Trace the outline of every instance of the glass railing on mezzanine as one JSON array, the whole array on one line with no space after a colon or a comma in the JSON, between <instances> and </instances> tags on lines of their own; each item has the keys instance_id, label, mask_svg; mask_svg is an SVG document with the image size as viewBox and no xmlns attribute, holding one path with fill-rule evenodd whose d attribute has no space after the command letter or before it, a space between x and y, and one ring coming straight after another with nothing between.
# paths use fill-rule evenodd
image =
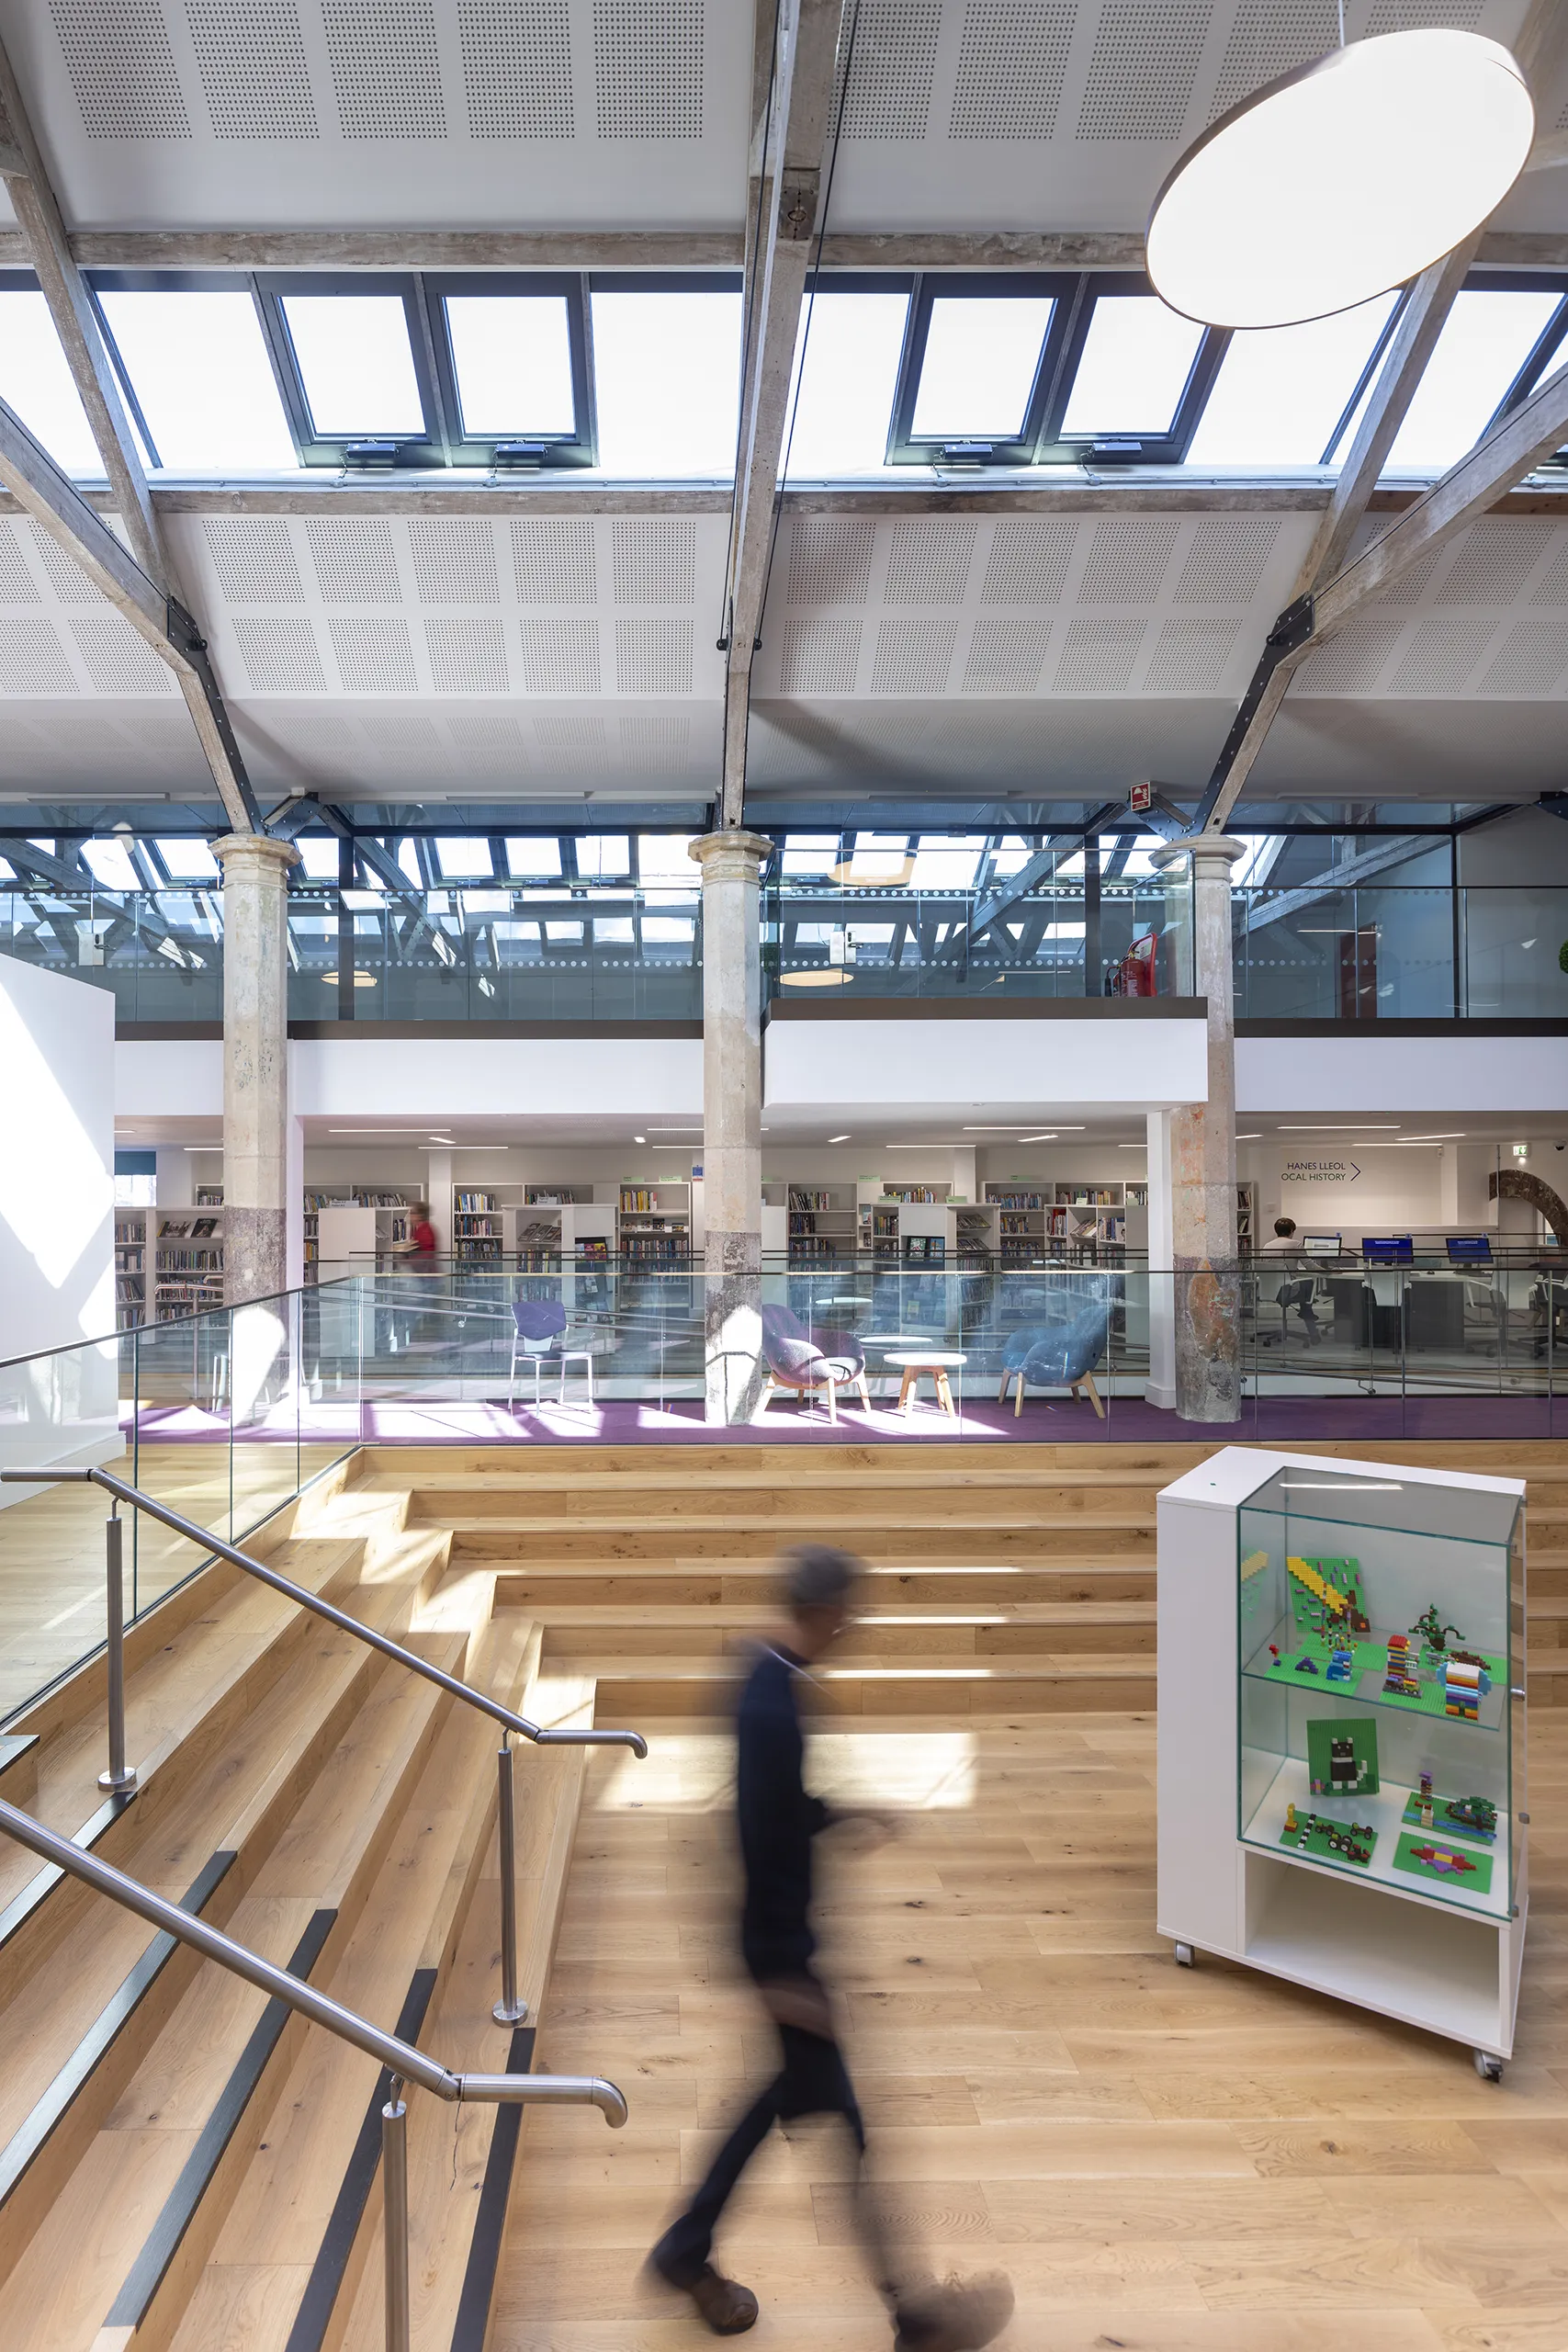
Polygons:
<instances>
[{"instance_id":1,"label":"glass railing on mezzanine","mask_svg":"<svg viewBox=\"0 0 1568 2352\"><path fill-rule=\"evenodd\" d=\"M288 901L288 1008L290 1021L434 1022L692 1020L701 1018L701 902L694 872L690 890L581 886L553 889L502 885L398 892L292 888ZM201 888L142 893L17 886L0 888L0 951L111 990L121 1025L212 1023L222 1016L223 893Z\"/></svg>"},{"instance_id":2,"label":"glass railing on mezzanine","mask_svg":"<svg viewBox=\"0 0 1568 2352\"><path fill-rule=\"evenodd\" d=\"M1468 1020L1528 1021L1568 1018L1568 977L1560 959L1568 934L1568 889L1549 886L1425 887L1372 883L1335 891L1247 889L1234 895L1235 1016L1271 1021Z\"/></svg>"},{"instance_id":3,"label":"glass railing on mezzanine","mask_svg":"<svg viewBox=\"0 0 1568 2352\"><path fill-rule=\"evenodd\" d=\"M828 1425L823 1384L800 1378L825 1360L840 1368L839 1420L880 1440L1211 1441L1456 1436L1470 1440L1568 1436L1568 1275L1547 1251L1458 1272L1438 1265L1291 1270L1249 1260L1195 1277L1140 1265L891 1264L852 1250L831 1263L763 1269L755 1332L774 1383L755 1418L782 1440ZM361 1445L691 1441L704 1424L705 1281L700 1268L646 1269L611 1263L547 1272L496 1268L354 1274L281 1297L194 1315L0 1365L0 1468L100 1462L222 1540L236 1543ZM104 1627L103 1498L80 1486L0 1490L0 1723L98 1650ZM1160 1406L1177 1330L1228 1325L1237 1332L1238 1419L1228 1424L1184 1423ZM129 1604L141 1617L201 1565L193 1546L140 1513L126 1539ZM943 1410L934 1382L943 1374L954 1409Z\"/></svg>"}]
</instances>

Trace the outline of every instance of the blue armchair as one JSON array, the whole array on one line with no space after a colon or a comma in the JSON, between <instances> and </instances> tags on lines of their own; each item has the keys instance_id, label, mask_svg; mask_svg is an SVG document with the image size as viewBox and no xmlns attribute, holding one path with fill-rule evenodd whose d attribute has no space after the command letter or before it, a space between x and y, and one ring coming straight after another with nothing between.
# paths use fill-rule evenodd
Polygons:
<instances>
[{"instance_id":1,"label":"blue armchair","mask_svg":"<svg viewBox=\"0 0 1568 2352\"><path fill-rule=\"evenodd\" d=\"M788 1307L766 1305L762 1309L762 1351L768 1376L758 1412L762 1412L774 1391L787 1388L802 1397L812 1388L826 1387L829 1420L837 1423L837 1392L841 1388L856 1388L869 1414L871 1407L863 1358L848 1333L824 1330L820 1344L812 1339Z\"/></svg>"},{"instance_id":2,"label":"blue armchair","mask_svg":"<svg viewBox=\"0 0 1568 2352\"><path fill-rule=\"evenodd\" d=\"M1077 1305L1077 1312L1062 1320L1022 1328L1010 1338L1005 1349L998 1403L1005 1402L1010 1385L1016 1382L1015 1418L1021 1415L1026 1384L1068 1389L1076 1400L1086 1391L1098 1417L1104 1419L1104 1408L1093 1378L1093 1368L1105 1350L1111 1311L1110 1299L1091 1299Z\"/></svg>"}]
</instances>

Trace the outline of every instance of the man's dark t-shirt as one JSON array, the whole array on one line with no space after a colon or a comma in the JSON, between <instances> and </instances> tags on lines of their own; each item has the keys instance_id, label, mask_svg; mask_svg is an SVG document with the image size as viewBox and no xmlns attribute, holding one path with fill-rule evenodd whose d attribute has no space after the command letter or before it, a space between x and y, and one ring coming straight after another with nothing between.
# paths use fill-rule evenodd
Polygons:
<instances>
[{"instance_id":1,"label":"man's dark t-shirt","mask_svg":"<svg viewBox=\"0 0 1568 2352\"><path fill-rule=\"evenodd\" d=\"M754 1980L765 1984L806 1973L816 1946L808 1918L812 1887L812 1839L831 1819L829 1807L803 1786L804 1743L795 1698L796 1677L803 1663L786 1651L768 1649L761 1655L744 1688L738 1713L738 1819L746 1884L741 1937L743 1958Z\"/></svg>"}]
</instances>

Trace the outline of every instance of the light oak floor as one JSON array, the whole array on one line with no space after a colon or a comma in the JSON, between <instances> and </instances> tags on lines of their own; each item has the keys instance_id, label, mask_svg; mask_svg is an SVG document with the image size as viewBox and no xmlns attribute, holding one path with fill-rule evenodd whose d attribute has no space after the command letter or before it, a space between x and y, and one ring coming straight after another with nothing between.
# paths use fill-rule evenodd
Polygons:
<instances>
[{"instance_id":1,"label":"light oak floor","mask_svg":"<svg viewBox=\"0 0 1568 2352\"><path fill-rule=\"evenodd\" d=\"M93 1484L62 1484L0 1509L0 1720L94 1649L104 1635L105 1558L104 1526L111 1498ZM341 1446L144 1444L133 1463L130 1454L104 1466L229 1541L282 1505L303 1482L341 1456ZM144 1608L191 1572L202 1557L193 1544L143 1515L124 1541L127 1610Z\"/></svg>"},{"instance_id":2,"label":"light oak floor","mask_svg":"<svg viewBox=\"0 0 1568 2352\"><path fill-rule=\"evenodd\" d=\"M1213 1962L1180 1972L1154 1931L1153 1716L913 1723L824 1734L815 1745L818 1785L900 1808L905 1834L873 1858L840 1852L824 1876L825 1959L838 1984L887 2214L941 2270L1005 2267L1018 2291L1013 2352L1562 2352L1568 2324L1568 1720L1538 1713L1532 1744L1533 1891L1519 2044L1501 2086L1480 2081L1466 2050ZM708 2340L682 2306L640 2283L640 2259L744 2094L772 2070L772 2041L732 1964L728 1739L716 1728L671 1724L644 1764L600 1753L593 1761L537 2064L611 2074L629 2096L631 2123L613 2137L570 2109L529 2114L489 2352L671 2352ZM843 2150L813 2126L773 2137L732 2210L719 2258L762 2298L757 2346L869 2352L890 2340L850 2238Z\"/></svg>"}]
</instances>

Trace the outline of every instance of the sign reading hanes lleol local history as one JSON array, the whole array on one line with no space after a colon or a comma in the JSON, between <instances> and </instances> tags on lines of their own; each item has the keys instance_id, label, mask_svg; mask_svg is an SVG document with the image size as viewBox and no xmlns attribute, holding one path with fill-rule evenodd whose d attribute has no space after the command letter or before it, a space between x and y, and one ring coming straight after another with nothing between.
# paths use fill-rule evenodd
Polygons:
<instances>
[{"instance_id":1,"label":"sign reading hanes lleol local history","mask_svg":"<svg viewBox=\"0 0 1568 2352\"><path fill-rule=\"evenodd\" d=\"M1351 1184L1358 1180L1361 1170L1355 1161L1342 1158L1313 1158L1293 1156L1283 1162L1280 1172L1280 1182L1317 1186L1339 1186Z\"/></svg>"}]
</instances>

